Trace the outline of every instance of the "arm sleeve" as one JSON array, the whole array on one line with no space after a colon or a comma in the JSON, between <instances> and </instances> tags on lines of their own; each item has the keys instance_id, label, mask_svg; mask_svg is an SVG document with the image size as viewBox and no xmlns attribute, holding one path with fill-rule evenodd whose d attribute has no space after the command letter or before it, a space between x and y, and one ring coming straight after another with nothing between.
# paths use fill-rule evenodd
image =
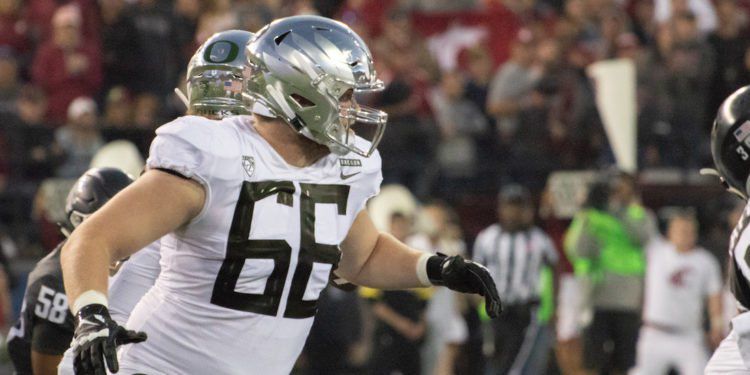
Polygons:
<instances>
[{"instance_id":1,"label":"arm sleeve","mask_svg":"<svg viewBox=\"0 0 750 375\"><path fill-rule=\"evenodd\" d=\"M208 185L207 174L209 168L206 164L205 156L195 147L187 141L173 135L157 135L150 147L150 155L147 161L147 166L151 169L163 169L172 171L186 178L193 179L205 187Z\"/></svg>"},{"instance_id":2,"label":"arm sleeve","mask_svg":"<svg viewBox=\"0 0 750 375\"><path fill-rule=\"evenodd\" d=\"M216 154L217 150L233 149L234 145L224 144L215 139L214 133L219 130L201 122L207 120L194 116L186 116L177 119L157 129L155 138L150 147L149 157L146 164L149 169L155 169L166 170L197 182L204 188L206 197L203 209L192 221L197 222L204 214L206 208L211 204L211 188L210 177L215 175L215 171L222 157Z\"/></svg>"}]
</instances>

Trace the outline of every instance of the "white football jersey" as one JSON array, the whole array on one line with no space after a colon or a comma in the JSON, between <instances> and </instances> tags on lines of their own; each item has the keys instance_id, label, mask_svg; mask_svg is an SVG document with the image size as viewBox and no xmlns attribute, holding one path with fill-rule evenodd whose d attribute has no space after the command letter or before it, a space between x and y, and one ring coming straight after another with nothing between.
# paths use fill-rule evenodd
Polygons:
<instances>
[{"instance_id":1,"label":"white football jersey","mask_svg":"<svg viewBox=\"0 0 750 375\"><path fill-rule=\"evenodd\" d=\"M706 250L699 247L687 253L678 253L674 245L663 239L651 241L647 248L647 267L643 318L645 322L672 328L683 333L694 333L702 331L703 313L707 297L720 292L722 283L719 262Z\"/></svg>"},{"instance_id":2,"label":"white football jersey","mask_svg":"<svg viewBox=\"0 0 750 375\"><path fill-rule=\"evenodd\" d=\"M120 325L125 325L129 318L130 314L137 303L142 297L154 284L160 272L160 240L157 240L134 254L120 266L119 270L113 276L109 278L108 301L109 304L108 309L112 318Z\"/></svg>"},{"instance_id":3,"label":"white football jersey","mask_svg":"<svg viewBox=\"0 0 750 375\"><path fill-rule=\"evenodd\" d=\"M367 159L352 153L342 157L330 154L304 169L288 165L256 131L250 116L239 116L216 121L194 116L185 116L159 128L151 147L147 168L170 170L201 183L206 193L205 205L200 214L183 228L162 238L161 273L154 286L137 305L127 324L128 328L147 332L149 339L143 343L125 346L120 352L121 368L125 373L172 374L286 374L290 372L303 347L313 321L319 294L327 284L332 266L340 257L339 245L369 198L378 193L382 179L380 158L377 152Z\"/></svg>"}]
</instances>

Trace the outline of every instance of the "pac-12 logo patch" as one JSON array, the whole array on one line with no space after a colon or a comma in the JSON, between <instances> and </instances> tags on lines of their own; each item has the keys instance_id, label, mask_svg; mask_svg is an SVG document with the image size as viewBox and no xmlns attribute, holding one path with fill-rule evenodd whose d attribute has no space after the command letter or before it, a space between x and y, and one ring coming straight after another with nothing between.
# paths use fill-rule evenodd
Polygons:
<instances>
[{"instance_id":1,"label":"pac-12 logo patch","mask_svg":"<svg viewBox=\"0 0 750 375\"><path fill-rule=\"evenodd\" d=\"M255 169L255 165L254 158L251 156L242 156L242 164L243 168L250 178L253 174Z\"/></svg>"}]
</instances>

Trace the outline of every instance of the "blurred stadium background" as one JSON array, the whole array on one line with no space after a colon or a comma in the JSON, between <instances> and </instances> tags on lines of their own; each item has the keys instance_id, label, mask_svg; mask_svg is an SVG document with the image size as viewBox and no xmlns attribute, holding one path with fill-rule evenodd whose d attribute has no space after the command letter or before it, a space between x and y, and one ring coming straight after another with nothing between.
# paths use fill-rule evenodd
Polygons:
<instances>
[{"instance_id":1,"label":"blurred stadium background","mask_svg":"<svg viewBox=\"0 0 750 375\"><path fill-rule=\"evenodd\" d=\"M115 160L136 175L146 156L155 128L185 112L172 88L184 86L184 69L196 48L214 32L236 28L255 31L275 18L298 14L318 14L338 19L352 27L369 43L380 75L387 85L383 92L358 99L389 113L389 124L380 147L387 197L372 204L381 227L405 238L419 233L435 236L436 221L457 250L470 253L478 232L496 221L497 192L513 182L531 191L536 224L552 238L562 259L554 268L550 295L557 296L560 276L572 272L563 250L563 236L594 175L617 167L636 175L639 201L659 217L662 229L671 209L691 207L700 221L699 243L725 265L728 237L742 202L723 191L714 178L698 175L698 168L712 166L708 143L713 114L725 96L750 82L749 0L55 0L0 0L0 262L8 280L1 295L0 329L4 334L17 316L28 270L62 238L55 223L61 220L61 205L72 182L91 165L105 165ZM388 297L373 291L344 294L329 287L310 341L316 344L299 360L300 373L334 373L318 364L345 361L339 373L359 373L372 368L385 339L402 336L404 346L422 350L422 373L438 373L428 369L435 359L428 354L430 297L419 295ZM482 373L493 346L489 331L470 300L459 309L469 334L456 344L454 369L461 374ZM567 372L551 338L545 353L550 367L536 373ZM553 335L556 318L553 306L546 326ZM400 313L407 320L393 320L383 306ZM439 208L437 218L421 205Z\"/></svg>"}]
</instances>

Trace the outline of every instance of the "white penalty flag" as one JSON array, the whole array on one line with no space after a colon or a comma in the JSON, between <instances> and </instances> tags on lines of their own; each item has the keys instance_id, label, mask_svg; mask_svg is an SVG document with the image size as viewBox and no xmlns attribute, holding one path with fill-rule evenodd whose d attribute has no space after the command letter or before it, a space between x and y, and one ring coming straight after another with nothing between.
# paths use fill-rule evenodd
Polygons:
<instances>
[{"instance_id":1,"label":"white penalty flag","mask_svg":"<svg viewBox=\"0 0 750 375\"><path fill-rule=\"evenodd\" d=\"M636 67L631 59L615 59L596 62L587 67L587 73L594 83L596 104L610 144L615 156L618 167L622 170L632 173L637 172L637 120L636 97Z\"/></svg>"}]
</instances>

